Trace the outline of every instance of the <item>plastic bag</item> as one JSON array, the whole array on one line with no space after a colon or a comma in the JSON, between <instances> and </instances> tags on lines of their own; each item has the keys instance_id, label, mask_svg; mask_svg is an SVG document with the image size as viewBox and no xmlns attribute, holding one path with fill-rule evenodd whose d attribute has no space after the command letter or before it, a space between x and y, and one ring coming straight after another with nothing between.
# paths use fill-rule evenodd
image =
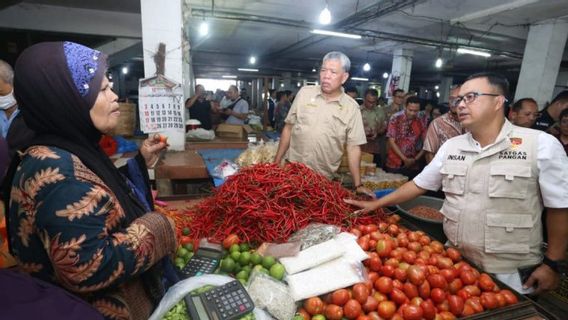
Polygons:
<instances>
[{"instance_id":1,"label":"plastic bag","mask_svg":"<svg viewBox=\"0 0 568 320\"><path fill-rule=\"evenodd\" d=\"M256 308L260 308L265 310L276 319L281 320L287 320L292 319L296 311L296 307L295 302L289 291L288 286L281 282L274 279L268 275L257 271L253 271L247 284L247 291L251 297L254 303Z\"/></svg>"},{"instance_id":2,"label":"plastic bag","mask_svg":"<svg viewBox=\"0 0 568 320\"><path fill-rule=\"evenodd\" d=\"M285 279L289 285L290 292L295 301L303 300L310 297L317 296L342 288L350 286L354 284L366 281L368 276L361 262L355 262L342 257L328 262L317 267L303 272L292 275L288 275Z\"/></svg>"},{"instance_id":3,"label":"plastic bag","mask_svg":"<svg viewBox=\"0 0 568 320\"><path fill-rule=\"evenodd\" d=\"M224 179L238 172L239 168L235 163L229 160L225 159L218 165L214 168L213 172L213 176L217 178Z\"/></svg>"},{"instance_id":4,"label":"plastic bag","mask_svg":"<svg viewBox=\"0 0 568 320\"><path fill-rule=\"evenodd\" d=\"M301 251L295 257L284 257L279 260L284 266L288 274L293 274L324 264L324 263L343 256L344 252L344 247L338 242L333 239L324 242L310 247Z\"/></svg>"},{"instance_id":5,"label":"plastic bag","mask_svg":"<svg viewBox=\"0 0 568 320\"><path fill-rule=\"evenodd\" d=\"M362 261L368 259L369 257L366 252L361 249L357 242L357 237L350 233L342 232L333 239L344 249L344 253L343 257L350 260L355 261Z\"/></svg>"},{"instance_id":6,"label":"plastic bag","mask_svg":"<svg viewBox=\"0 0 568 320\"><path fill-rule=\"evenodd\" d=\"M293 242L298 241L302 243L302 251L312 246L329 240L333 238L340 233L341 229L337 226L317 223L312 223L304 228L299 230L291 236L288 240L288 242Z\"/></svg>"},{"instance_id":7,"label":"plastic bag","mask_svg":"<svg viewBox=\"0 0 568 320\"><path fill-rule=\"evenodd\" d=\"M136 143L132 141L126 139L120 136L113 136L114 139L117 143L117 147L116 152L119 153L133 152L138 150L138 147Z\"/></svg>"},{"instance_id":8,"label":"plastic bag","mask_svg":"<svg viewBox=\"0 0 568 320\"><path fill-rule=\"evenodd\" d=\"M233 278L226 276L209 274L196 277L191 277L181 281L169 288L157 307L149 318L149 320L159 320L163 318L165 314L187 295L192 291L206 285L220 286L234 280ZM270 320L271 318L264 312L255 306L254 313L256 320Z\"/></svg>"},{"instance_id":9,"label":"plastic bag","mask_svg":"<svg viewBox=\"0 0 568 320\"><path fill-rule=\"evenodd\" d=\"M206 130L202 128L198 128L198 129L189 130L186 134L186 138L192 139L207 140L214 140L215 138L215 134L213 130Z\"/></svg>"}]
</instances>

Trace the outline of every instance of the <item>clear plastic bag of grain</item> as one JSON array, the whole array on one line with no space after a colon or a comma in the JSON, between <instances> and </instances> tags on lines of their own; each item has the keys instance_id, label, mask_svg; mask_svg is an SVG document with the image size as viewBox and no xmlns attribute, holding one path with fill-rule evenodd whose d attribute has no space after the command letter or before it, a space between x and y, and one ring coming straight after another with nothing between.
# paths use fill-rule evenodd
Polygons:
<instances>
[{"instance_id":1,"label":"clear plastic bag of grain","mask_svg":"<svg viewBox=\"0 0 568 320\"><path fill-rule=\"evenodd\" d=\"M341 232L341 230L338 226L318 223L312 223L301 229L291 235L287 242L301 242L301 249L304 250L312 246L322 243L331 239Z\"/></svg>"},{"instance_id":2,"label":"clear plastic bag of grain","mask_svg":"<svg viewBox=\"0 0 568 320\"><path fill-rule=\"evenodd\" d=\"M268 312L273 317L279 320L289 320L294 317L296 310L296 305L287 285L279 281L264 273L255 270L252 273L247 283L247 291L254 303L256 308L262 309Z\"/></svg>"}]
</instances>

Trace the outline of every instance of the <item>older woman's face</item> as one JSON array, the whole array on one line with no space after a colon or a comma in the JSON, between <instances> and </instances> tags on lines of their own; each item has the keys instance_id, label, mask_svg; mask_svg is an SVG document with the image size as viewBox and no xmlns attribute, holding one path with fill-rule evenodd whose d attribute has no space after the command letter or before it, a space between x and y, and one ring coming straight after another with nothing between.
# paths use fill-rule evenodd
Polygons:
<instances>
[{"instance_id":1,"label":"older woman's face","mask_svg":"<svg viewBox=\"0 0 568 320\"><path fill-rule=\"evenodd\" d=\"M116 127L118 123L118 119L120 115L119 106L117 102L118 96L113 92L109 81L105 75L102 81L102 85L99 93L94 105L90 110L91 119L95 127L102 133L107 133L111 130Z\"/></svg>"}]
</instances>

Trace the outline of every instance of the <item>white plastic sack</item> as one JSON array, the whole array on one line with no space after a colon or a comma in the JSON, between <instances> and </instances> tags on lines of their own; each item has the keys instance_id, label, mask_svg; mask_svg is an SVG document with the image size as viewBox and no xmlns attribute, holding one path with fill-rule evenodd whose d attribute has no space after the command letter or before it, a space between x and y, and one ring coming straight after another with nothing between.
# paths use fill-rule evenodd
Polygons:
<instances>
[{"instance_id":1,"label":"white plastic sack","mask_svg":"<svg viewBox=\"0 0 568 320\"><path fill-rule=\"evenodd\" d=\"M342 232L334 238L337 243L344 248L344 253L343 257L349 260L355 261L359 262L368 259L369 257L361 248L356 241L357 237L350 233L346 232Z\"/></svg>"},{"instance_id":2,"label":"white plastic sack","mask_svg":"<svg viewBox=\"0 0 568 320\"><path fill-rule=\"evenodd\" d=\"M294 274L306 270L342 256L344 252L344 248L338 242L332 239L310 247L299 252L297 256L291 257L284 257L279 260L284 266L288 274Z\"/></svg>"},{"instance_id":3,"label":"white plastic sack","mask_svg":"<svg viewBox=\"0 0 568 320\"><path fill-rule=\"evenodd\" d=\"M214 140L215 138L215 134L213 130L206 130L202 128L197 128L199 129L189 130L186 134L186 138L192 139L209 140Z\"/></svg>"}]
</instances>

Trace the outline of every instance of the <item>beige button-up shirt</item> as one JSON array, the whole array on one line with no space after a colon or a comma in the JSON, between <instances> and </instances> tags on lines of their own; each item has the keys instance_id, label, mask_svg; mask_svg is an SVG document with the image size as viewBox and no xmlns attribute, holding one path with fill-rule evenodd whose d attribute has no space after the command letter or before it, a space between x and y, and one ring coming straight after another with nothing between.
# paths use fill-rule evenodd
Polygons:
<instances>
[{"instance_id":1,"label":"beige button-up shirt","mask_svg":"<svg viewBox=\"0 0 568 320\"><path fill-rule=\"evenodd\" d=\"M358 104L351 98L344 93L335 99L326 101L319 86L305 86L297 94L285 122L292 125L290 145L285 159L294 162L301 162L329 178L339 167L345 145L361 145L367 143L361 115Z\"/></svg>"}]
</instances>

